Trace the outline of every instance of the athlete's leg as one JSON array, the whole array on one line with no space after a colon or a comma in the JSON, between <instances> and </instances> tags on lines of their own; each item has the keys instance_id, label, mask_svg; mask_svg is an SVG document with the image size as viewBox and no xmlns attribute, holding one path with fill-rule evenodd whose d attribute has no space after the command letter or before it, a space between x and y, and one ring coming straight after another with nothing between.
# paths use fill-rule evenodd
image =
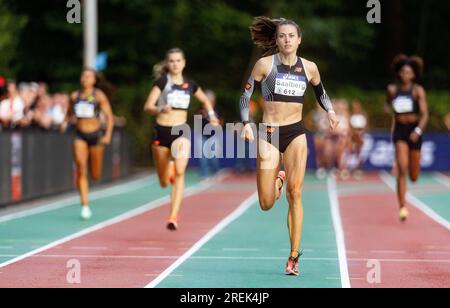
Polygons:
<instances>
[{"instance_id":1,"label":"athlete's leg","mask_svg":"<svg viewBox=\"0 0 450 308\"><path fill-rule=\"evenodd\" d=\"M172 176L169 166L171 159L171 153L170 149L162 146L152 145L152 152L153 158L159 179L161 187L165 188L169 185L170 181L170 177Z\"/></svg>"},{"instance_id":2,"label":"athlete's leg","mask_svg":"<svg viewBox=\"0 0 450 308\"><path fill-rule=\"evenodd\" d=\"M280 180L276 178L280 170L281 160L281 155L278 149L266 141L258 138L257 173L257 184L260 206L263 211L269 211L274 206L277 196L279 193L279 189L282 184Z\"/></svg>"},{"instance_id":3,"label":"athlete's leg","mask_svg":"<svg viewBox=\"0 0 450 308\"><path fill-rule=\"evenodd\" d=\"M416 182L419 178L421 170L421 164L420 166L421 158L421 151L419 150L411 150L410 153L410 157L409 168L410 178L412 182Z\"/></svg>"},{"instance_id":4,"label":"athlete's leg","mask_svg":"<svg viewBox=\"0 0 450 308\"><path fill-rule=\"evenodd\" d=\"M175 180L172 191L171 196L172 200L171 207L171 211L170 218L177 219L179 214L183 198L185 186L185 175L188 164L191 151L191 141L185 138L179 138L175 140L172 146L172 156L175 162Z\"/></svg>"},{"instance_id":5,"label":"athlete's leg","mask_svg":"<svg viewBox=\"0 0 450 308\"><path fill-rule=\"evenodd\" d=\"M92 178L95 182L101 179L103 171L104 146L100 145L98 146L94 146L89 148L89 157L90 173Z\"/></svg>"},{"instance_id":6,"label":"athlete's leg","mask_svg":"<svg viewBox=\"0 0 450 308\"><path fill-rule=\"evenodd\" d=\"M399 203L400 208L404 208L406 205L406 201L407 179L409 167L409 147L407 143L403 141L398 141L396 144L396 162L398 171L397 180L397 191Z\"/></svg>"},{"instance_id":7,"label":"athlete's leg","mask_svg":"<svg viewBox=\"0 0 450 308\"><path fill-rule=\"evenodd\" d=\"M76 166L76 184L80 194L82 206L88 206L88 198L89 184L88 180L87 167L89 155L88 144L84 141L77 138L74 142L73 147L74 159Z\"/></svg>"},{"instance_id":8,"label":"athlete's leg","mask_svg":"<svg viewBox=\"0 0 450 308\"><path fill-rule=\"evenodd\" d=\"M283 161L286 169L287 187L287 198L289 203L288 226L291 243L291 256L296 258L300 249L303 223L303 216L302 193L306 170L307 156L307 140L305 134L296 138L288 147L283 156Z\"/></svg>"}]
</instances>

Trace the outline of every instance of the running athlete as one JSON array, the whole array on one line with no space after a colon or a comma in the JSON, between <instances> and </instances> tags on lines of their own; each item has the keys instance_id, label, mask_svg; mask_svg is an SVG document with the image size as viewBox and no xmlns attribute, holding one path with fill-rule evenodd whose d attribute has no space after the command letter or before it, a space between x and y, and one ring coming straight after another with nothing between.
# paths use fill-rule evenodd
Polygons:
<instances>
[{"instance_id":1,"label":"running athlete","mask_svg":"<svg viewBox=\"0 0 450 308\"><path fill-rule=\"evenodd\" d=\"M394 118L393 141L395 145L396 155L396 162L398 170L397 181L397 191L400 208L400 217L401 221L406 221L409 215L406 205L407 177L408 173L412 182L416 182L420 174L420 167L422 140L423 134L429 119L428 105L426 95L424 88L416 83L417 78L420 78L423 72L424 65L422 59L418 57L408 57L405 55L398 55L393 61L392 67L395 75L396 80L396 84L390 84L387 89L387 100L386 105L393 110Z\"/></svg>"},{"instance_id":2,"label":"running athlete","mask_svg":"<svg viewBox=\"0 0 450 308\"><path fill-rule=\"evenodd\" d=\"M70 108L65 120L62 125L61 130L65 131L70 120L74 118L76 122L76 137L73 144L74 158L76 166L77 177L76 182L81 198L82 207L81 218L88 221L92 216L92 212L89 206L88 199L89 185L87 169L89 161L89 170L93 181L97 181L101 178L103 166L104 147L110 144L112 138L114 123L113 115L110 103L107 97L101 90L96 88L96 83L97 79L95 70L86 68L82 73L80 81L80 90L72 93ZM103 136L100 118L100 112L104 115L106 123L106 131Z\"/></svg>"},{"instance_id":3,"label":"running athlete","mask_svg":"<svg viewBox=\"0 0 450 308\"><path fill-rule=\"evenodd\" d=\"M247 140L254 141L254 134L249 119L249 103L255 88L261 87L265 102L264 107L263 124L260 125L258 141L257 176L257 183L260 207L264 211L269 211L281 196L284 184L287 180L287 198L289 203L288 222L291 250L286 269L287 275L300 275L298 267L303 220L302 191L306 171L307 151L307 143L302 116L305 93L308 83L312 84L319 103L327 113L330 127L334 130L339 123L337 119L330 100L322 84L320 75L316 64L297 56L297 52L302 40L301 28L293 21L282 19L273 20L266 17L256 17L254 21L251 30L253 41L259 47L265 50L264 57L257 62L249 79L240 101L241 118L244 124L244 128L241 137ZM280 171L281 163L284 163L285 171ZM273 142L276 138L280 142Z\"/></svg>"},{"instance_id":4,"label":"running athlete","mask_svg":"<svg viewBox=\"0 0 450 308\"><path fill-rule=\"evenodd\" d=\"M355 159L354 172L354 176L357 180L361 180L363 175L363 160L361 155L364 144L364 140L368 127L368 115L364 110L360 101L354 100L352 103L352 114L350 119L351 133L351 139L349 149L350 153Z\"/></svg>"},{"instance_id":5,"label":"running athlete","mask_svg":"<svg viewBox=\"0 0 450 308\"><path fill-rule=\"evenodd\" d=\"M186 123L188 118L188 111L192 97L196 97L203 105L208 114L210 123L219 126L219 122L209 100L201 88L192 80L186 78L183 74L186 64L185 53L180 49L176 48L168 51L165 60L154 68L156 80L145 105L145 112L156 117L156 125L154 129L152 145L152 152L161 187L166 188L170 182L173 186L171 196L171 211L166 228L174 232L179 229L179 214L182 202L185 184L185 172L189 161L191 142L183 133L188 127Z\"/></svg>"}]
</instances>

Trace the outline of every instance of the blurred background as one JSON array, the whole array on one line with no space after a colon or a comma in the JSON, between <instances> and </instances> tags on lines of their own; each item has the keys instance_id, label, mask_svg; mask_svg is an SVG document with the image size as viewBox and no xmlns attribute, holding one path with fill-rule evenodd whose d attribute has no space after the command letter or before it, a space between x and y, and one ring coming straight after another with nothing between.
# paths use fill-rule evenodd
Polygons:
<instances>
[{"instance_id":1,"label":"blurred background","mask_svg":"<svg viewBox=\"0 0 450 308\"><path fill-rule=\"evenodd\" d=\"M187 74L205 88L214 90L225 122L238 121L238 99L242 89L242 85L259 54L252 44L248 29L254 16L263 15L289 18L298 22L303 29L304 36L300 54L318 64L330 96L351 101L358 98L369 115L371 130L389 130L392 122L384 113L385 90L388 83L393 81L390 65L392 59L397 53L416 54L424 57L426 68L422 83L428 91L431 113L430 130L438 132L447 131L443 119L450 107L450 84L448 48L450 44L448 21L450 2L445 1L397 0L381 1L382 24L369 24L366 20L367 0L316 0L312 1L266 0L209 0L98 0L98 50L108 59L102 69L102 87L111 99L115 114L127 124L126 129L134 141L134 160L137 165L149 166L149 141L153 119L143 113L143 106L152 85L152 66L163 59L166 50L176 46L185 50L188 62ZM0 74L5 80L12 79L17 81L19 89L25 91L26 86L51 92L53 104L66 108L67 100L65 94L77 89L80 72L83 65L83 25L66 23L66 1L56 0L0 0ZM313 94L310 90L306 106L308 112L316 107ZM199 104L192 104L192 113L198 112ZM48 121L40 126L49 127Z\"/></svg>"}]
</instances>

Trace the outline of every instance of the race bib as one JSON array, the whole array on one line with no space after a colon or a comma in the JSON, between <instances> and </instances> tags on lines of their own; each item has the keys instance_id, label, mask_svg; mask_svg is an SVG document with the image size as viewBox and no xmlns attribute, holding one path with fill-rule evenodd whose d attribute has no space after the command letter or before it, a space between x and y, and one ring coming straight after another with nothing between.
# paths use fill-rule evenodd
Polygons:
<instances>
[{"instance_id":1,"label":"race bib","mask_svg":"<svg viewBox=\"0 0 450 308\"><path fill-rule=\"evenodd\" d=\"M80 101L82 102L77 103L74 107L75 114L77 118L94 118L95 116L95 105L91 103L84 101Z\"/></svg>"},{"instance_id":2,"label":"race bib","mask_svg":"<svg viewBox=\"0 0 450 308\"><path fill-rule=\"evenodd\" d=\"M191 95L190 97L189 91L177 90L172 90L168 95L167 99L168 105L169 105L173 108L182 109L188 109L189 107L190 101Z\"/></svg>"},{"instance_id":3,"label":"race bib","mask_svg":"<svg viewBox=\"0 0 450 308\"><path fill-rule=\"evenodd\" d=\"M306 79L304 76L285 74L278 73L276 78L275 89L275 94L287 96L298 97L304 96L307 86Z\"/></svg>"},{"instance_id":4,"label":"race bib","mask_svg":"<svg viewBox=\"0 0 450 308\"><path fill-rule=\"evenodd\" d=\"M400 114L403 113L410 113L414 111L414 104L411 98L407 96L398 96L393 102L393 108L395 112Z\"/></svg>"}]
</instances>

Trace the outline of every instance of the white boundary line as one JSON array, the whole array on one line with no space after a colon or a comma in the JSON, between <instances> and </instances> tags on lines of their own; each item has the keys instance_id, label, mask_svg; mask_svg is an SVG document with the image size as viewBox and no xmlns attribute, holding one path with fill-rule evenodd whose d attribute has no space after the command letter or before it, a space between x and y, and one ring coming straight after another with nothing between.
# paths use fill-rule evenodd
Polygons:
<instances>
[{"instance_id":1,"label":"white boundary line","mask_svg":"<svg viewBox=\"0 0 450 308\"><path fill-rule=\"evenodd\" d=\"M450 230L450 222L448 221L438 214L427 205L414 196L410 193L407 193L406 196L407 201L434 221L442 226L448 230ZM385 171L382 171L380 175L382 179L391 190L396 191L396 187L393 177Z\"/></svg>"},{"instance_id":2,"label":"white boundary line","mask_svg":"<svg viewBox=\"0 0 450 308\"><path fill-rule=\"evenodd\" d=\"M140 189L152 184L156 181L156 176L153 176L140 179L127 183L121 184L117 186L106 188L92 193L89 197L90 201L92 201L108 197L113 196L119 195L130 191ZM56 201L46 205L31 209L5 215L0 218L0 223L2 223L13 220L34 215L51 211L78 204L79 202L79 196L74 196L72 197L68 197L62 200Z\"/></svg>"},{"instance_id":3,"label":"white boundary line","mask_svg":"<svg viewBox=\"0 0 450 308\"><path fill-rule=\"evenodd\" d=\"M447 187L448 188L450 188L450 179L446 176L441 173L437 172L435 172L434 175L436 180L441 184Z\"/></svg>"},{"instance_id":4,"label":"white boundary line","mask_svg":"<svg viewBox=\"0 0 450 308\"><path fill-rule=\"evenodd\" d=\"M327 184L329 195L330 204L333 223L334 228L336 236L336 241L338 250L340 269L341 282L342 288L351 288L351 285L349 276L348 265L344 232L340 212L336 181L335 177L330 176L327 180Z\"/></svg>"},{"instance_id":5,"label":"white boundary line","mask_svg":"<svg viewBox=\"0 0 450 308\"><path fill-rule=\"evenodd\" d=\"M188 259L192 256L204 245L224 229L230 224L237 219L242 215L257 201L258 195L259 194L255 193L244 201L235 211L225 218L217 225L204 236L195 244L183 255L174 263L144 288L154 288L170 275L180 266Z\"/></svg>"},{"instance_id":6,"label":"white boundary line","mask_svg":"<svg viewBox=\"0 0 450 308\"><path fill-rule=\"evenodd\" d=\"M86 235L93 232L103 229L107 227L124 221L137 216L154 209L162 206L170 201L170 196L166 196L146 204L131 211L125 213L121 215L88 228L76 233L53 242L47 245L35 250L8 261L0 264L0 268L2 268L42 252L60 245L64 243L78 238ZM203 182L186 190L185 197L188 197L211 187L215 183L207 183Z\"/></svg>"}]
</instances>

